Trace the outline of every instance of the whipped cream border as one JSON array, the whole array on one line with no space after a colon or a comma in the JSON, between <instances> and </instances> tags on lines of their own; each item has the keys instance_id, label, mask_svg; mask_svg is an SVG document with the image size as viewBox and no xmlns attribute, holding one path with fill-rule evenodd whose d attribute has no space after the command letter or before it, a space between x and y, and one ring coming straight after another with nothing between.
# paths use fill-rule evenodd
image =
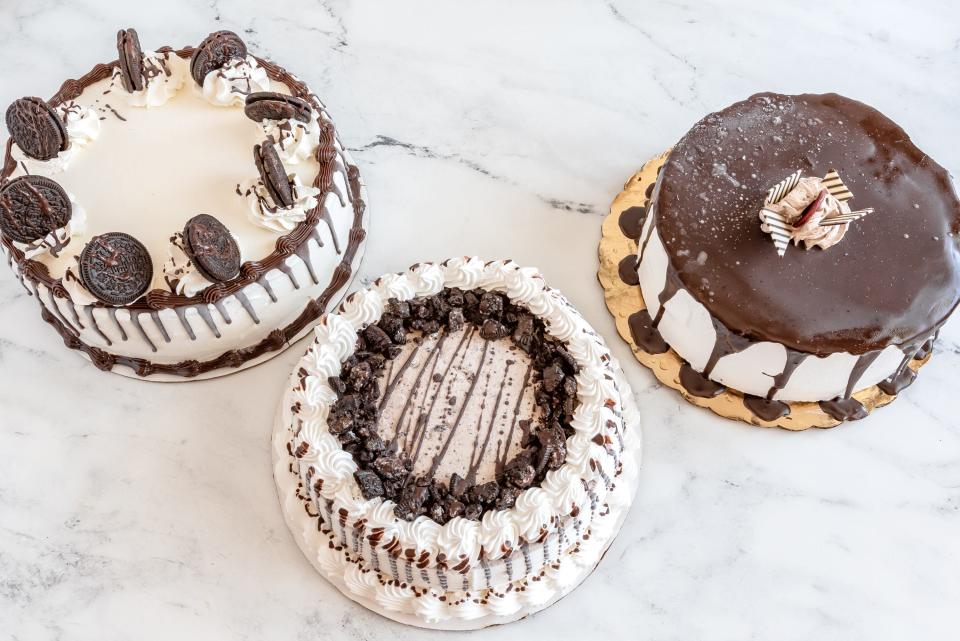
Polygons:
<instances>
[{"instance_id":1,"label":"whipped cream border","mask_svg":"<svg viewBox=\"0 0 960 641\"><path fill-rule=\"evenodd\" d=\"M477 258L456 258L439 265L427 263L415 266L403 274L383 276L371 288L351 294L336 313L327 314L315 329L315 340L297 366L281 405L282 419L295 436L291 445L294 451L306 444L300 472L306 488L319 487L319 498L332 503L332 511L353 522L363 518L368 529L381 528L403 548L421 551L450 560L465 559L474 562L482 556L497 560L522 541L534 541L559 519L580 508L575 498L585 496L584 485L598 477L590 462L606 456L606 450L591 439L605 432L607 422L623 423L614 408L622 404L613 373L614 359L601 338L558 291L548 288L535 269L520 267L511 261L485 263ZM392 500L364 499L353 475L358 468L353 458L326 429L326 417L337 396L326 380L340 372L342 362L354 352L358 331L379 319L388 298L404 300L437 293L445 287L478 288L504 292L515 303L523 305L546 322L548 334L564 342L582 369L577 376L579 405L572 422L575 434L567 440L567 458L562 468L549 472L541 486L523 491L512 508L488 514L480 523L458 517L441 526L425 516L409 522L395 518ZM504 532L512 533L512 545L504 545ZM300 369L308 373L301 381Z\"/></svg>"}]
</instances>

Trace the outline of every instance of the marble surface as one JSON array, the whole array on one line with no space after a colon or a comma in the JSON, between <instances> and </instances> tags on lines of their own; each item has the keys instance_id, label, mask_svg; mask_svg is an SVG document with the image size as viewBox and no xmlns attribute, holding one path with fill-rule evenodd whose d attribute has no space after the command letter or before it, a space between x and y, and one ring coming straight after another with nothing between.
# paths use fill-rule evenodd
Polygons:
<instances>
[{"instance_id":1,"label":"marble surface","mask_svg":"<svg viewBox=\"0 0 960 641\"><path fill-rule=\"evenodd\" d=\"M214 28L234 28L257 53L276 59L306 79L327 103L369 186L374 225L361 275L366 279L419 261L463 254L503 257L538 266L609 339L637 393L644 417L646 449L639 496L618 540L591 579L561 603L523 622L474 634L475 638L815 639L955 639L960 591L960 381L960 318L947 324L931 363L898 402L856 425L797 434L725 422L680 400L630 357L603 305L595 254L602 216L622 183L644 160L667 147L703 114L757 91L838 91L874 104L904 126L923 149L955 172L960 164L955 123L960 104L960 7L947 2L846 2L839 6L748 2L485 2L466 8L438 0L397 3L166 0L149 6L117 0L5 0L0 7L0 105L22 95L49 96L62 81L113 55L116 28L135 25L145 46L195 43ZM272 416L286 375L305 347L303 342L262 367L220 380L182 385L149 384L100 373L69 350L39 318L36 305L3 267L0 280L0 637L14 639L389 639L440 638L388 622L351 604L313 572L287 532L276 500L268 444Z\"/></svg>"}]
</instances>

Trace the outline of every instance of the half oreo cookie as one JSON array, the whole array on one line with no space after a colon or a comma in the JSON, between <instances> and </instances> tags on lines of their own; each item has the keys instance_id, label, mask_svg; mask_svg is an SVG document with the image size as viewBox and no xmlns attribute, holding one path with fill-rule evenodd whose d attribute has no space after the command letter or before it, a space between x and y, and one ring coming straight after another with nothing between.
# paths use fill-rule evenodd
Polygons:
<instances>
[{"instance_id":1,"label":"half oreo cookie","mask_svg":"<svg viewBox=\"0 0 960 641\"><path fill-rule=\"evenodd\" d=\"M237 243L227 228L216 218L207 214L200 214L190 219L186 224L183 231L184 247L186 252L203 276L214 282L226 282L238 275L240 268L240 251Z\"/></svg>"},{"instance_id":2,"label":"half oreo cookie","mask_svg":"<svg viewBox=\"0 0 960 641\"><path fill-rule=\"evenodd\" d=\"M69 141L63 122L51 106L38 97L23 97L12 102L6 112L6 125L12 139L26 155L37 160L46 161L56 157L58 153L68 147Z\"/></svg>"},{"instance_id":3,"label":"half oreo cookie","mask_svg":"<svg viewBox=\"0 0 960 641\"><path fill-rule=\"evenodd\" d=\"M312 111L309 103L304 99L294 96L273 92L255 92L248 95L245 100L245 114L253 121L294 119L303 122L309 122L312 117Z\"/></svg>"},{"instance_id":4,"label":"half oreo cookie","mask_svg":"<svg viewBox=\"0 0 960 641\"><path fill-rule=\"evenodd\" d=\"M45 237L50 233L68 224L72 213L72 206L67 194L60 185L51 179L37 175L27 175L16 178L4 185L0 191L0 231L11 240L22 243L30 243Z\"/></svg>"},{"instance_id":5,"label":"half oreo cookie","mask_svg":"<svg viewBox=\"0 0 960 641\"><path fill-rule=\"evenodd\" d=\"M270 196L278 207L287 208L294 204L294 197L292 188L281 160L277 152L272 138L268 137L266 141L254 147L254 159L261 178Z\"/></svg>"},{"instance_id":6,"label":"half oreo cookie","mask_svg":"<svg viewBox=\"0 0 960 641\"><path fill-rule=\"evenodd\" d=\"M118 31L117 38L118 62L124 88L129 92L140 91L144 88L144 83L142 59L143 55L137 32L132 28Z\"/></svg>"},{"instance_id":7,"label":"half oreo cookie","mask_svg":"<svg viewBox=\"0 0 960 641\"><path fill-rule=\"evenodd\" d=\"M224 30L212 33L205 38L193 53L190 67L191 75L201 87L207 74L222 67L234 58L245 58L247 54L247 49L245 44L239 36L231 31Z\"/></svg>"},{"instance_id":8,"label":"half oreo cookie","mask_svg":"<svg viewBox=\"0 0 960 641\"><path fill-rule=\"evenodd\" d=\"M82 251L79 258L80 277L87 289L101 301L109 305L118 306L129 304L141 297L149 288L153 275L153 263L148 251L138 240L127 234L119 232L110 232L92 238Z\"/></svg>"}]
</instances>

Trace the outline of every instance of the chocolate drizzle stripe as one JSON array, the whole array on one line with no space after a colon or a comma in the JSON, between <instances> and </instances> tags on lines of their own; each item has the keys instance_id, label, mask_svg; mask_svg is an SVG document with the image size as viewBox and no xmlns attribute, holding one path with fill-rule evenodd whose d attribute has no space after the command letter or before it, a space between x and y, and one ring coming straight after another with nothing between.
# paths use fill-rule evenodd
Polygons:
<instances>
[{"instance_id":1,"label":"chocolate drizzle stripe","mask_svg":"<svg viewBox=\"0 0 960 641\"><path fill-rule=\"evenodd\" d=\"M55 318L65 326L71 335L78 337L80 333L78 329L71 324L62 313L59 308L52 290L47 290L48 298L52 313ZM39 297L39 292L37 292L37 296Z\"/></svg>"},{"instance_id":2,"label":"chocolate drizzle stripe","mask_svg":"<svg viewBox=\"0 0 960 641\"><path fill-rule=\"evenodd\" d=\"M236 298L255 324L259 324L260 320L256 313L256 311L249 299L244 292L241 290L234 294L235 298Z\"/></svg>"},{"instance_id":3,"label":"chocolate drizzle stripe","mask_svg":"<svg viewBox=\"0 0 960 641\"><path fill-rule=\"evenodd\" d=\"M455 434L460 425L467 406L475 391L477 382L486 362L486 358L489 348L489 341L485 340L481 355L480 362L466 394L460 409L456 418L448 432L447 437L441 449L435 457L432 464L428 475L433 477L447 452Z\"/></svg>"},{"instance_id":4,"label":"chocolate drizzle stripe","mask_svg":"<svg viewBox=\"0 0 960 641\"><path fill-rule=\"evenodd\" d=\"M159 315L158 311L155 310L150 312L150 316L165 342L170 344L171 339L162 320Z\"/></svg>"},{"instance_id":5,"label":"chocolate drizzle stripe","mask_svg":"<svg viewBox=\"0 0 960 641\"><path fill-rule=\"evenodd\" d=\"M855 387L865 372L880 354L881 350L871 352L866 352L858 357L850 373L843 397L844 399L848 399L852 397Z\"/></svg>"},{"instance_id":6,"label":"chocolate drizzle stripe","mask_svg":"<svg viewBox=\"0 0 960 641\"><path fill-rule=\"evenodd\" d=\"M511 426L503 442L503 449L498 452L496 467L495 471L498 475L502 472L508 461L509 447L511 442L513 442L513 435L518 422L519 416L521 410L522 400L530 382L533 369L533 364L532 362L527 365L522 384L516 398L511 422Z\"/></svg>"},{"instance_id":7,"label":"chocolate drizzle stripe","mask_svg":"<svg viewBox=\"0 0 960 641\"><path fill-rule=\"evenodd\" d=\"M406 429L401 427L415 397L419 391L422 378L428 367L438 356L444 342L449 335L445 331L438 341L433 352L428 355L427 360L419 371L412 387L411 391L402 408L396 423L393 428L394 436L389 446L388 450L395 453L399 447L405 452L409 452L410 447L408 440L410 425L408 421ZM422 344L417 347L415 351L419 351ZM394 389L389 389L391 394ZM410 362L410 358L405 363Z\"/></svg>"},{"instance_id":8,"label":"chocolate drizzle stripe","mask_svg":"<svg viewBox=\"0 0 960 641\"><path fill-rule=\"evenodd\" d=\"M94 330L108 346L112 345L112 341L104 333L99 326L94 316L94 309L90 306L83 306L84 311L90 325Z\"/></svg>"},{"instance_id":9,"label":"chocolate drizzle stripe","mask_svg":"<svg viewBox=\"0 0 960 641\"><path fill-rule=\"evenodd\" d=\"M784 367L780 374L774 377L774 381L765 398L769 401L772 401L777 392L785 388L793 374L800 365L809 355L809 353L799 352L786 347L786 359Z\"/></svg>"},{"instance_id":10,"label":"chocolate drizzle stripe","mask_svg":"<svg viewBox=\"0 0 960 641\"><path fill-rule=\"evenodd\" d=\"M474 445L469 464L465 478L468 484L473 485L476 483L476 476L488 446L495 427L497 415L502 399L505 386L501 385L496 396L493 412L491 414L489 423L483 443L477 451L478 442L481 431L480 427L483 417L483 410L485 407L485 401L481 406L481 410L478 417L476 436L474 440ZM484 397L487 395L490 381L490 373L488 372L485 382ZM510 365L508 365L504 373L505 379L509 371Z\"/></svg>"},{"instance_id":11,"label":"chocolate drizzle stripe","mask_svg":"<svg viewBox=\"0 0 960 641\"><path fill-rule=\"evenodd\" d=\"M213 334L217 338L221 338L221 334L210 312L209 306L206 304L199 304L193 307L197 310L199 316L203 319Z\"/></svg>"},{"instance_id":12,"label":"chocolate drizzle stripe","mask_svg":"<svg viewBox=\"0 0 960 641\"><path fill-rule=\"evenodd\" d=\"M111 318L116 326L120 334L122 342L128 340L127 334L124 328L117 317L117 308L110 307L107 308L108 314Z\"/></svg>"},{"instance_id":13,"label":"chocolate drizzle stripe","mask_svg":"<svg viewBox=\"0 0 960 641\"><path fill-rule=\"evenodd\" d=\"M446 331L436 345L436 357L433 362L422 393L421 400L418 405L418 413L413 441L405 450L412 460L417 460L426 436L428 425L437 401L440 396L439 392L447 378L454 362L453 357L444 370L437 388L437 394L434 395L425 415L423 409L439 359L443 343L449 335ZM475 329L472 325L469 330L464 333L454 350L454 354L459 353L461 366L465 359L466 351L460 352L461 347L466 343L468 349ZM420 385L419 379L416 386Z\"/></svg>"},{"instance_id":14,"label":"chocolate drizzle stripe","mask_svg":"<svg viewBox=\"0 0 960 641\"><path fill-rule=\"evenodd\" d=\"M174 309L182 326L190 339L191 340L196 340L196 336L189 322L186 317L186 310L189 308L181 307L176 307Z\"/></svg>"},{"instance_id":15,"label":"chocolate drizzle stripe","mask_svg":"<svg viewBox=\"0 0 960 641\"><path fill-rule=\"evenodd\" d=\"M140 321L140 315L145 312L142 312L130 310L130 319L132 323L137 330L141 337L150 347L152 352L156 352L157 350L156 346L146 333Z\"/></svg>"}]
</instances>

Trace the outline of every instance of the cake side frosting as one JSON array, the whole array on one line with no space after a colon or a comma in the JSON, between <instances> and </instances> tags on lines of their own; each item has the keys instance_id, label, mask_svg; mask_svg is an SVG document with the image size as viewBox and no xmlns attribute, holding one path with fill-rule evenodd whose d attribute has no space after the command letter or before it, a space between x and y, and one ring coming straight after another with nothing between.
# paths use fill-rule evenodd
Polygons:
<instances>
[{"instance_id":1,"label":"cake side frosting","mask_svg":"<svg viewBox=\"0 0 960 641\"><path fill-rule=\"evenodd\" d=\"M372 288L351 296L336 314L328 314L316 329L317 339L295 372L281 407L281 423L291 431L290 451L299 459L299 475L309 502L345 548L388 580L443 592L481 589L504 584L542 571L589 538L592 524L610 512L608 498L623 480L625 459L633 456L622 412L622 398L609 353L601 340L557 291L546 288L538 275L508 262L485 264L476 259L456 259L439 265L421 265L404 274L382 278ZM358 465L327 430L326 419L336 395L326 380L340 371L340 363L353 352L359 330L379 319L388 298L404 300L437 293L444 287L501 291L546 321L549 335L564 341L582 369L577 377L579 403L572 424L575 434L567 440L567 458L559 469L548 472L541 486L524 490L510 509L489 511L478 522L457 517L442 525L423 515L411 522L396 518L392 501L364 499L354 478Z\"/></svg>"}]
</instances>

